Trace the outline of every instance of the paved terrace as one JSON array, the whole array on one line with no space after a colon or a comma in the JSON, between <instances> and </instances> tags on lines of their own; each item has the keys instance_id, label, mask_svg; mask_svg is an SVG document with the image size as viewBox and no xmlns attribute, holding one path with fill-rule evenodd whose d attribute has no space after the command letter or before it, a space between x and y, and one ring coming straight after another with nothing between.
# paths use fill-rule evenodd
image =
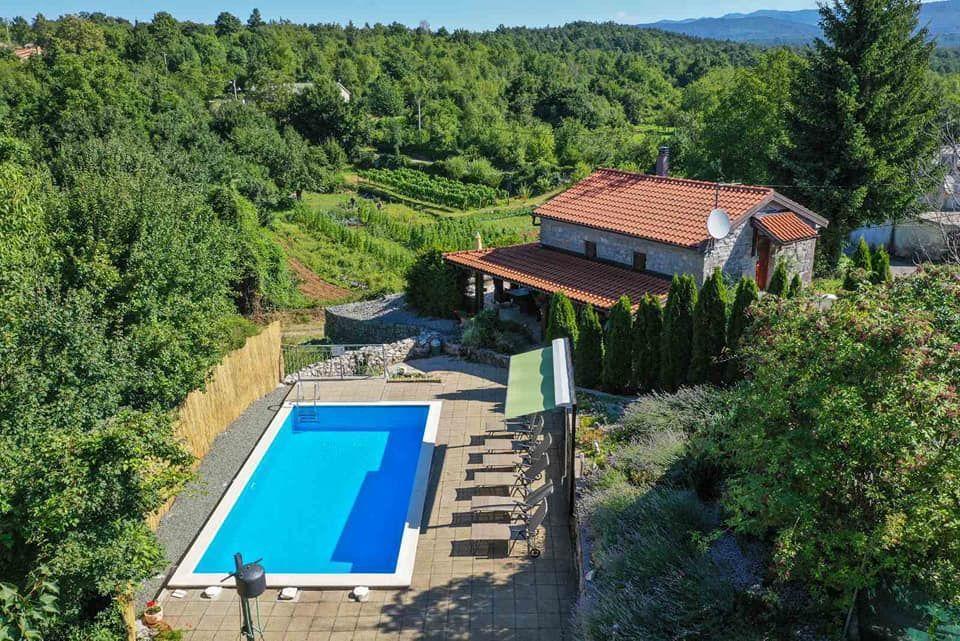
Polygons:
<instances>
[{"instance_id":1,"label":"paved terrace","mask_svg":"<svg viewBox=\"0 0 960 641\"><path fill-rule=\"evenodd\" d=\"M412 586L401 590L372 590L369 603L353 602L347 590L302 590L297 602L280 602L274 589L259 598L259 614L266 641L367 641L386 639L561 641L570 638L569 620L575 589L565 496L559 491L551 497L549 521L541 531L541 558L527 559L525 543L517 543L509 556L503 556L503 547L474 550L466 543L470 537L469 501L474 483L466 473L480 448L473 446L486 427L501 423L507 373L500 369L443 357L412 362L411 366L440 378L442 383L387 383L382 380L320 382L320 399L337 401L442 400L443 407L425 507L430 517L421 531ZM189 590L185 598L173 599L166 588L159 595L168 624L184 630L184 641L234 641L239 638L239 606L235 590L225 590L217 600L201 599L200 590ZM178 522L178 515L195 510L199 501L205 506L204 518L216 501L196 490L179 498L165 521ZM277 395L272 395L272 412L258 406L250 409L263 432L276 409ZM246 415L236 422L245 430L247 452L256 440L248 428L251 418ZM551 453L551 478L558 482L560 449ZM177 549L186 549L181 518L179 518ZM229 441L236 426L232 426L221 438ZM203 523L197 518L190 539ZM218 479L214 493L226 489ZM235 472L243 460L236 457ZM164 539L165 523L159 531Z\"/></svg>"}]
</instances>

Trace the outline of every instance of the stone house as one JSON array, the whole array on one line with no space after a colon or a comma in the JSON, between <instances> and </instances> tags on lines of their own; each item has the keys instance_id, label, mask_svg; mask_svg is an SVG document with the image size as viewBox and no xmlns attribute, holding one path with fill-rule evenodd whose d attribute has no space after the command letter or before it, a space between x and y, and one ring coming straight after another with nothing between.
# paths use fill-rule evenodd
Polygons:
<instances>
[{"instance_id":1,"label":"stone house","mask_svg":"<svg viewBox=\"0 0 960 641\"><path fill-rule=\"evenodd\" d=\"M602 311L611 308L623 293L636 303L643 294L665 295L673 274L692 274L699 284L718 266L731 280L750 275L765 289L777 261L786 260L788 268L808 283L812 279L814 252L820 229L828 225L825 219L768 187L714 183L667 176L667 150L662 148L656 176L602 168L534 210L534 221L540 225L539 243L447 253L447 262L473 271L478 280L485 275L493 278L495 296L498 300L504 297L504 282L544 294L562 292L578 303L590 303ZM730 233L717 240L708 233L706 222L711 210L724 209L730 221Z\"/></svg>"}]
</instances>

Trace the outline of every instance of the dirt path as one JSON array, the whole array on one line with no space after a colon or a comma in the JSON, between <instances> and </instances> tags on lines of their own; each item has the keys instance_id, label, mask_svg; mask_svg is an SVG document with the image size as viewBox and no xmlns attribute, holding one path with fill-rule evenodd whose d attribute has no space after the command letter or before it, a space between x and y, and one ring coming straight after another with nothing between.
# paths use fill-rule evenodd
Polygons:
<instances>
[{"instance_id":1,"label":"dirt path","mask_svg":"<svg viewBox=\"0 0 960 641\"><path fill-rule=\"evenodd\" d=\"M322 279L307 266L295 258L288 258L288 263L299 280L298 289L304 296L322 303L340 300L351 295L349 290L332 284Z\"/></svg>"}]
</instances>

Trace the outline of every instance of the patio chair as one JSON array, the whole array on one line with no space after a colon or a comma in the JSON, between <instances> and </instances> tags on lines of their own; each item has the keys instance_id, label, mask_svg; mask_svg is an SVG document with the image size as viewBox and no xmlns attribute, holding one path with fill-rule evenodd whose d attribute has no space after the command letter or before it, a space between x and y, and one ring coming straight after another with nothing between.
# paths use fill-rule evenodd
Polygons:
<instances>
[{"instance_id":1,"label":"patio chair","mask_svg":"<svg viewBox=\"0 0 960 641\"><path fill-rule=\"evenodd\" d=\"M526 461L536 459L546 453L552 445L552 436L548 433L544 433L541 439L535 443L531 444L532 446L528 451L520 450L510 453L487 453L483 455L482 460L483 465L488 468L517 467Z\"/></svg>"},{"instance_id":2,"label":"patio chair","mask_svg":"<svg viewBox=\"0 0 960 641\"><path fill-rule=\"evenodd\" d=\"M503 542L507 544L509 554L511 543L522 540L527 542L527 554L534 558L541 556L541 550L534 546L533 539L546 518L548 509L546 500L544 498L535 509L529 519L519 523L472 523L471 528L471 539L475 547L479 542Z\"/></svg>"},{"instance_id":3,"label":"patio chair","mask_svg":"<svg viewBox=\"0 0 960 641\"><path fill-rule=\"evenodd\" d=\"M518 471L474 471L474 480L479 482L479 487L487 488L502 487L512 491L518 491L523 495L527 494L531 484L545 475L549 466L549 454L543 454L540 458L524 463Z\"/></svg>"},{"instance_id":4,"label":"patio chair","mask_svg":"<svg viewBox=\"0 0 960 641\"><path fill-rule=\"evenodd\" d=\"M544 418L540 413L531 415L527 419L515 420L511 419L504 422L503 428L486 429L486 434L491 435L513 435L528 438L526 439L535 438L542 432L544 425Z\"/></svg>"},{"instance_id":5,"label":"patio chair","mask_svg":"<svg viewBox=\"0 0 960 641\"><path fill-rule=\"evenodd\" d=\"M484 496L476 496L471 499L471 512L478 514L499 513L503 512L511 514L518 511L525 515L532 510L542 501L553 493L554 487L551 480L547 480L544 484L524 497Z\"/></svg>"}]
</instances>

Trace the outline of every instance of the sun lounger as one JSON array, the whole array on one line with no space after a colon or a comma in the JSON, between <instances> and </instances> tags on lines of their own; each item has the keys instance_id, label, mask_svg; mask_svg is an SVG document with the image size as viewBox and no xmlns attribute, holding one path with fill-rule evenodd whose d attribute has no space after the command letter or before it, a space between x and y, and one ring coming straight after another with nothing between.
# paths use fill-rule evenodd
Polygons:
<instances>
[{"instance_id":1,"label":"sun lounger","mask_svg":"<svg viewBox=\"0 0 960 641\"><path fill-rule=\"evenodd\" d=\"M488 453L483 455L482 460L484 466L497 468L502 467L519 467L523 462L536 459L547 452L552 444L552 436L548 433L544 433L542 437L538 442L534 443L532 448L527 451L522 450L510 453Z\"/></svg>"},{"instance_id":2,"label":"sun lounger","mask_svg":"<svg viewBox=\"0 0 960 641\"><path fill-rule=\"evenodd\" d=\"M474 471L474 480L479 482L479 487L504 487L512 490L517 489L525 494L532 483L544 476L549 465L549 454L543 454L543 456L522 466L518 472L508 471Z\"/></svg>"},{"instance_id":3,"label":"sun lounger","mask_svg":"<svg viewBox=\"0 0 960 641\"><path fill-rule=\"evenodd\" d=\"M530 438L536 438L542 431L544 424L544 419L542 414L535 414L524 420L508 420L504 422L502 427L487 429L485 433L489 435L516 436Z\"/></svg>"},{"instance_id":4,"label":"sun lounger","mask_svg":"<svg viewBox=\"0 0 960 641\"><path fill-rule=\"evenodd\" d=\"M543 523L547 514L547 503L545 499L535 508L528 521L516 523L472 523L471 528L471 538L475 546L481 542L505 542L508 546L508 553L510 544L516 541L527 541L527 553L534 558L540 556L541 550L535 547L533 540L537 531Z\"/></svg>"},{"instance_id":5,"label":"sun lounger","mask_svg":"<svg viewBox=\"0 0 960 641\"><path fill-rule=\"evenodd\" d=\"M547 480L544 484L531 492L526 497L520 496L507 497L501 496L474 496L471 500L471 511L475 513L498 513L502 512L513 513L518 511L525 514L534 509L539 502L554 493L552 481Z\"/></svg>"}]
</instances>

